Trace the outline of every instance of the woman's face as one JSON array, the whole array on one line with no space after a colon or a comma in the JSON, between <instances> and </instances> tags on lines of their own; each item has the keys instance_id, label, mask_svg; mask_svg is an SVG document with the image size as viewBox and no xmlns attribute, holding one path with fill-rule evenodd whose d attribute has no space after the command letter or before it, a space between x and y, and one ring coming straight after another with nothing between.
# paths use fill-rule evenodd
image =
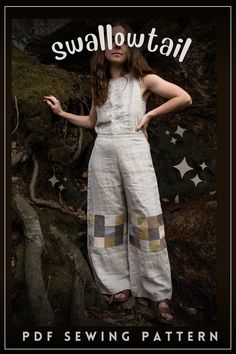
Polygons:
<instances>
[{"instance_id":1,"label":"woman's face","mask_svg":"<svg viewBox=\"0 0 236 354\"><path fill-rule=\"evenodd\" d=\"M117 32L118 33L119 32L124 34L125 38L126 37L126 33L125 29L121 26L114 26L112 29L112 34L113 40L112 44L112 48L110 51L107 47L105 50L105 56L108 61L113 64L121 64L125 63L128 57L128 53L129 49L128 46L125 41L123 45L119 46L115 43L114 38Z\"/></svg>"}]
</instances>

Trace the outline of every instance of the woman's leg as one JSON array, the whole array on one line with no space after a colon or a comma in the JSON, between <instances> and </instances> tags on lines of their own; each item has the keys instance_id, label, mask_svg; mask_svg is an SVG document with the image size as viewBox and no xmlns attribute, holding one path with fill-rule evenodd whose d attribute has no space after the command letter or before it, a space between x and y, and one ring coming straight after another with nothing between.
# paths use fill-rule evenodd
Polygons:
<instances>
[{"instance_id":1,"label":"woman's leg","mask_svg":"<svg viewBox=\"0 0 236 354\"><path fill-rule=\"evenodd\" d=\"M171 272L165 238L165 233L157 181L151 157L149 144L145 138L137 137L132 141L124 141L120 146L119 163L124 185L128 208L128 223L129 243L128 247L129 251L128 256L129 262L131 290L133 295L139 297L146 297L153 301L158 302L165 299L171 299L172 293ZM159 303L160 307L165 305Z\"/></svg>"},{"instance_id":2,"label":"woman's leg","mask_svg":"<svg viewBox=\"0 0 236 354\"><path fill-rule=\"evenodd\" d=\"M118 167L115 153L112 148L112 142L105 138L100 139L97 137L89 163L88 180L88 206L87 210L88 226L88 253L96 283L103 294L115 294L126 289L130 289L127 244L127 211L123 185ZM118 300L121 295L117 295Z\"/></svg>"}]
</instances>

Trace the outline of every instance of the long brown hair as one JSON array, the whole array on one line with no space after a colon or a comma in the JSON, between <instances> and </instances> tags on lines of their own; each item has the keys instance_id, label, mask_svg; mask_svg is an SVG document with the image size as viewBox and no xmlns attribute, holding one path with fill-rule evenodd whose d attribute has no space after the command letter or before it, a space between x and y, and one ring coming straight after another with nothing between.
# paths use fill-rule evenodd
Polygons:
<instances>
[{"instance_id":1,"label":"long brown hair","mask_svg":"<svg viewBox=\"0 0 236 354\"><path fill-rule=\"evenodd\" d=\"M98 49L92 57L91 62L92 85L94 105L101 106L106 102L108 94L108 83L110 78L109 63L105 56L105 52L100 49ZM154 73L141 53L134 45L133 47L129 47L128 58L124 64L124 68L127 73L131 73L137 78L141 78L150 73ZM126 32L134 33L133 31L127 24L120 22L111 23L112 27L116 26L120 26L124 28Z\"/></svg>"}]
</instances>

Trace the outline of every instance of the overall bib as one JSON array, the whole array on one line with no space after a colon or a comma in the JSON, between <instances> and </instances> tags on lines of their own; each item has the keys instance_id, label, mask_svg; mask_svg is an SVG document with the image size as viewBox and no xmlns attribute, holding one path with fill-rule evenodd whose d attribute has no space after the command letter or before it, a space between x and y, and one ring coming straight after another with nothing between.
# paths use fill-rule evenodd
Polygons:
<instances>
[{"instance_id":1,"label":"overall bib","mask_svg":"<svg viewBox=\"0 0 236 354\"><path fill-rule=\"evenodd\" d=\"M135 132L136 127L146 111L146 103L142 96L140 81L129 73L117 79L110 79L109 84L107 101L101 107L97 107L97 120L95 128L97 135L88 166L88 188L87 211L88 253L96 283L103 294L114 294L125 289L130 289L133 297L145 297L153 301L158 301L166 298L171 299L172 293L171 275L161 208L158 186L150 151L150 146L143 131Z\"/></svg>"}]
</instances>

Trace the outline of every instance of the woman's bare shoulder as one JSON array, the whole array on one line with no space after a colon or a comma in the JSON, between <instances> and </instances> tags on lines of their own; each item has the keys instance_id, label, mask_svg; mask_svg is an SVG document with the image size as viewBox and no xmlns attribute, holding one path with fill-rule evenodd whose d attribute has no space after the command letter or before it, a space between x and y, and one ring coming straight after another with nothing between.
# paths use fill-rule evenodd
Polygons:
<instances>
[{"instance_id":1,"label":"woman's bare shoulder","mask_svg":"<svg viewBox=\"0 0 236 354\"><path fill-rule=\"evenodd\" d=\"M142 79L143 83L146 87L150 86L153 82L156 82L161 79L158 75L154 73L152 73L145 75Z\"/></svg>"},{"instance_id":2,"label":"woman's bare shoulder","mask_svg":"<svg viewBox=\"0 0 236 354\"><path fill-rule=\"evenodd\" d=\"M146 75L141 78L142 90L143 97L147 99L150 96L151 92L151 88L156 81L158 77L155 73L151 73Z\"/></svg>"}]
</instances>

